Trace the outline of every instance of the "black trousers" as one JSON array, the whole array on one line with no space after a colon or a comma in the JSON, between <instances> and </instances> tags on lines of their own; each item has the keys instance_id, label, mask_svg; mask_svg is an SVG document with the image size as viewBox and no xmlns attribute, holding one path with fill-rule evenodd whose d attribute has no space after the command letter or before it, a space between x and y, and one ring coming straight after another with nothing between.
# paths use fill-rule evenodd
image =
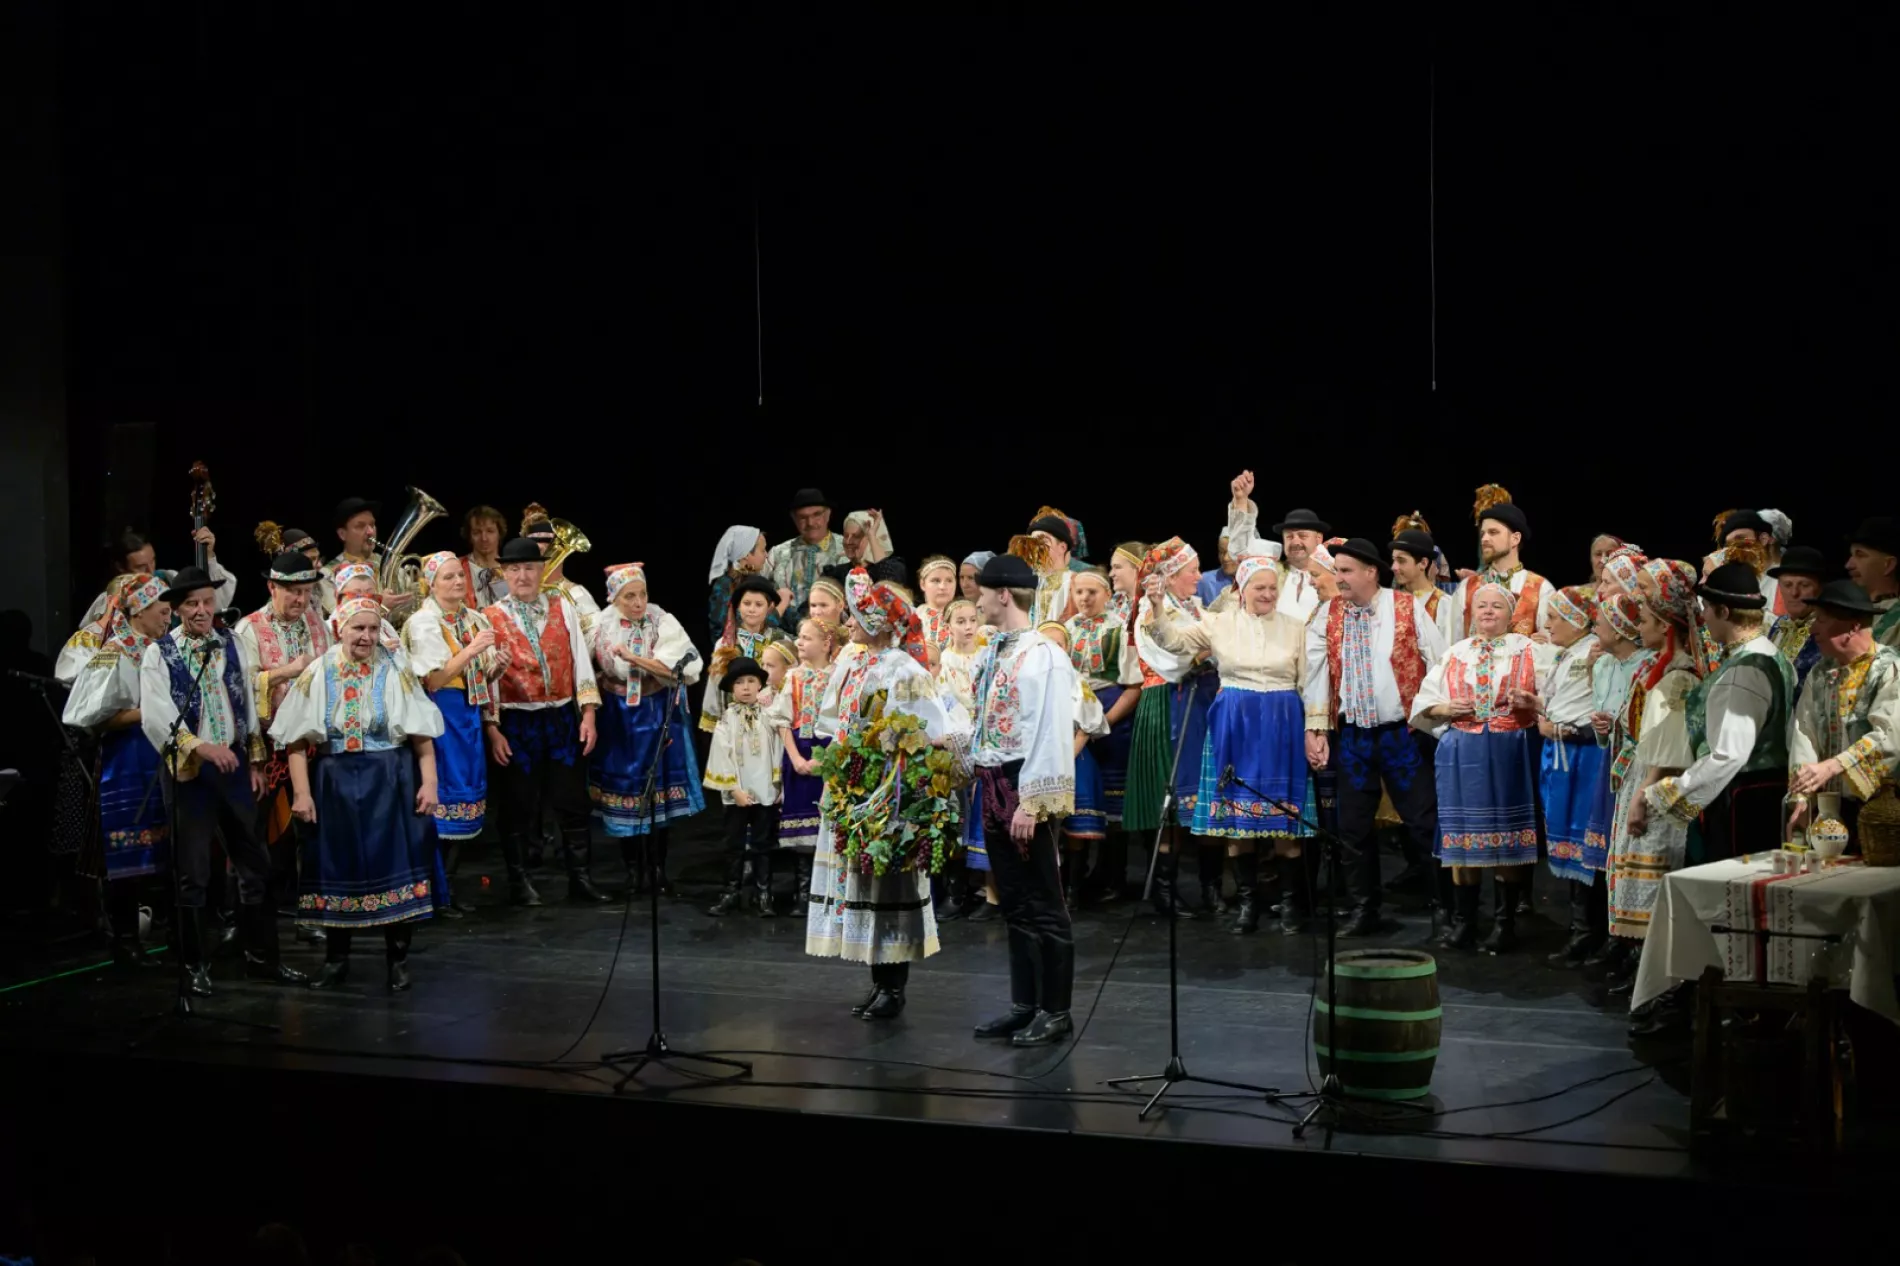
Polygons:
<instances>
[{"instance_id":1,"label":"black trousers","mask_svg":"<svg viewBox=\"0 0 1900 1266\"><path fill-rule=\"evenodd\" d=\"M168 806L175 806L177 830L174 842L174 863L179 869L180 900L186 908L202 908L206 903L213 838L222 837L227 858L236 874L241 905L261 905L267 898L271 858L256 830L258 807L250 786L248 766L241 764L237 770L226 775L203 763L196 778L176 784L168 773L161 775Z\"/></svg>"},{"instance_id":2,"label":"black trousers","mask_svg":"<svg viewBox=\"0 0 1900 1266\"><path fill-rule=\"evenodd\" d=\"M269 900L277 907L296 908L300 890L299 865L307 833L311 828L301 820L293 817L288 827L275 841L266 845L270 861L269 878ZM254 828L256 838L261 841L268 840L273 804L277 794L274 790L259 805Z\"/></svg>"},{"instance_id":3,"label":"black trousers","mask_svg":"<svg viewBox=\"0 0 1900 1266\"><path fill-rule=\"evenodd\" d=\"M590 830L585 764L572 733L577 721L572 705L532 713L503 712L503 731L513 750L508 765L490 764L490 788L496 800L505 862L510 868L520 867L524 848L540 837L543 810L553 811L565 843L585 848Z\"/></svg>"},{"instance_id":4,"label":"black trousers","mask_svg":"<svg viewBox=\"0 0 1900 1266\"><path fill-rule=\"evenodd\" d=\"M1781 804L1788 788L1786 773L1751 773L1738 775L1704 811L1700 825L1692 839L1690 865L1729 859L1781 846Z\"/></svg>"},{"instance_id":5,"label":"black trousers","mask_svg":"<svg viewBox=\"0 0 1900 1266\"><path fill-rule=\"evenodd\" d=\"M770 872L770 851L777 848L780 806L756 804L748 806L727 803L724 807L724 841L728 862L728 884L735 887L743 877L748 850L752 854L753 872L761 884L767 882Z\"/></svg>"},{"instance_id":6,"label":"black trousers","mask_svg":"<svg viewBox=\"0 0 1900 1266\"><path fill-rule=\"evenodd\" d=\"M1335 772L1335 812L1348 893L1355 909L1379 910L1382 890L1375 824L1382 787L1400 816L1417 854L1429 858L1435 854L1437 841L1437 806L1432 755L1404 723L1362 728L1343 723L1330 739L1329 767Z\"/></svg>"},{"instance_id":7,"label":"black trousers","mask_svg":"<svg viewBox=\"0 0 1900 1266\"><path fill-rule=\"evenodd\" d=\"M999 768L979 770L979 798L983 808L985 839L1008 937L1012 1004L1061 1014L1071 1009L1074 973L1074 946L1071 920L1063 895L1056 833L1049 824L1040 825L1026 849L1010 836L1010 821L1017 803L1015 790L1020 761Z\"/></svg>"}]
</instances>

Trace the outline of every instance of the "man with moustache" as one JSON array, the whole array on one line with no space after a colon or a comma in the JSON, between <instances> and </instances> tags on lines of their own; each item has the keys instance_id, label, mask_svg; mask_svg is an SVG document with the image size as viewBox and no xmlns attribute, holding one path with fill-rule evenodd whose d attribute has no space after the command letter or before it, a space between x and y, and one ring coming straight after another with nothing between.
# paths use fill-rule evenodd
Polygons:
<instances>
[{"instance_id":1,"label":"man with moustache","mask_svg":"<svg viewBox=\"0 0 1900 1266\"><path fill-rule=\"evenodd\" d=\"M1846 564L1847 577L1862 589L1879 611L1872 624L1872 637L1877 642L1900 650L1900 588L1900 521L1890 517L1876 517L1865 520L1849 538L1850 552Z\"/></svg>"},{"instance_id":2,"label":"man with moustache","mask_svg":"<svg viewBox=\"0 0 1900 1266\"><path fill-rule=\"evenodd\" d=\"M798 535L769 549L764 574L779 592L781 624L789 617L804 618L811 585L827 567L844 564L848 561L842 540L829 529L832 505L820 489L804 487L795 494L789 511Z\"/></svg>"},{"instance_id":3,"label":"man with moustache","mask_svg":"<svg viewBox=\"0 0 1900 1266\"><path fill-rule=\"evenodd\" d=\"M1790 751L1791 790L1810 795L1824 791L1841 792L1841 817L1857 841L1861 806L1893 781L1900 758L1900 653L1874 640L1871 627L1881 613L1879 606L1851 581L1829 581L1810 603L1817 609L1812 634L1824 660L1809 676L1797 702Z\"/></svg>"}]
</instances>

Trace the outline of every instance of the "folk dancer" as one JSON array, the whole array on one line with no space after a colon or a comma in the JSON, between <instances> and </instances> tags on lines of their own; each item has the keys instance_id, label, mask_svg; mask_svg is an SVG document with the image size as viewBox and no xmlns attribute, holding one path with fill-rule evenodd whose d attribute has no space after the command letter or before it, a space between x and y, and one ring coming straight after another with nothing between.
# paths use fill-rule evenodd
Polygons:
<instances>
[{"instance_id":1,"label":"folk dancer","mask_svg":"<svg viewBox=\"0 0 1900 1266\"><path fill-rule=\"evenodd\" d=\"M1053 508L1044 507L1030 523L1027 537L1016 537L1011 550L1026 558L1038 575L1032 623L1063 622L1076 612L1070 591L1071 577L1070 563L1077 544L1073 522Z\"/></svg>"},{"instance_id":2,"label":"folk dancer","mask_svg":"<svg viewBox=\"0 0 1900 1266\"><path fill-rule=\"evenodd\" d=\"M1857 846L1859 842L1858 822L1863 805L1878 795L1891 796L1896 769L1900 767L1900 653L1873 640L1871 628L1881 612L1852 581L1831 580L1813 601L1818 610L1813 635L1825 659L1800 692L1790 753L1791 790L1811 796L1819 792L1841 792L1841 816Z\"/></svg>"},{"instance_id":3,"label":"folk dancer","mask_svg":"<svg viewBox=\"0 0 1900 1266\"><path fill-rule=\"evenodd\" d=\"M1020 1047L1049 1044L1070 1033L1075 951L1070 916L1064 903L1053 826L1074 811L1075 671L1066 655L1047 639L1030 632L1030 616L1039 599L1040 578L1024 559L1012 553L992 559L979 575L981 613L1000 633L978 657L975 729L971 749L990 860L1009 933L1011 1008L1004 1015L975 1027L979 1038L1007 1038Z\"/></svg>"},{"instance_id":4,"label":"folk dancer","mask_svg":"<svg viewBox=\"0 0 1900 1266\"><path fill-rule=\"evenodd\" d=\"M341 586L334 578L340 569L354 564L365 568L374 584L378 560L376 549L377 515L381 503L358 497L349 497L338 503L332 514L333 526L341 547L338 552L323 563L324 580L320 581L318 594L323 616L330 618L341 598Z\"/></svg>"},{"instance_id":5,"label":"folk dancer","mask_svg":"<svg viewBox=\"0 0 1900 1266\"><path fill-rule=\"evenodd\" d=\"M283 699L270 738L287 749L296 817L315 828L307 846L298 920L326 930L325 963L312 988L331 989L346 981L353 933L379 927L384 937L387 990L396 994L410 989L406 962L415 923L433 915L435 862L432 826L438 786L434 742L443 732L442 716L411 671L381 646L382 608L373 598L348 598L337 609L343 640L306 668Z\"/></svg>"},{"instance_id":6,"label":"folk dancer","mask_svg":"<svg viewBox=\"0 0 1900 1266\"><path fill-rule=\"evenodd\" d=\"M1379 928L1381 900L1378 855L1372 839L1381 793L1388 794L1420 853L1436 857L1439 851L1436 788L1432 771L1409 729L1415 698L1429 669L1448 651L1437 627L1415 596L1398 594L1379 585L1380 550L1366 538L1352 538L1333 550L1339 593L1320 606L1306 623L1304 692L1307 760L1312 770L1336 772L1335 812L1353 913L1343 935L1368 936Z\"/></svg>"},{"instance_id":7,"label":"folk dancer","mask_svg":"<svg viewBox=\"0 0 1900 1266\"><path fill-rule=\"evenodd\" d=\"M1764 513L1751 509L1732 510L1718 517L1716 529L1720 547L1711 557L1712 568L1733 561L1761 560L1762 566L1757 585L1765 600L1764 629L1778 609L1778 580L1766 570L1779 562L1781 554L1773 526Z\"/></svg>"},{"instance_id":8,"label":"folk dancer","mask_svg":"<svg viewBox=\"0 0 1900 1266\"><path fill-rule=\"evenodd\" d=\"M378 600L385 614L381 621L379 640L383 648L402 662L406 662L406 650L398 632L387 616L390 607L380 601L375 573L369 565L358 563L345 563L328 574L338 603L354 598L369 598ZM341 628L333 609L329 615L330 639L333 644L341 640Z\"/></svg>"},{"instance_id":9,"label":"folk dancer","mask_svg":"<svg viewBox=\"0 0 1900 1266\"><path fill-rule=\"evenodd\" d=\"M607 569L610 609L596 625L590 642L596 680L601 687L600 740L589 765L587 790L595 813L607 834L617 839L629 874L629 895L644 895L656 883L662 896L673 895L666 868L671 826L703 810L704 798L685 705L685 689L700 679L701 660L680 620L650 601L643 563L628 563ZM671 723L667 722L669 694L672 698ZM646 798L651 779L652 799Z\"/></svg>"},{"instance_id":10,"label":"folk dancer","mask_svg":"<svg viewBox=\"0 0 1900 1266\"><path fill-rule=\"evenodd\" d=\"M1424 522L1414 514L1395 523L1388 551L1394 591L1411 595L1422 603L1428 616L1438 627L1448 646L1454 641L1453 602L1450 595L1436 584L1434 579L1438 552L1434 539L1425 528L1400 525Z\"/></svg>"},{"instance_id":11,"label":"folk dancer","mask_svg":"<svg viewBox=\"0 0 1900 1266\"><path fill-rule=\"evenodd\" d=\"M544 567L542 582L543 588L559 592L568 602L579 617L580 632L583 638L590 634L601 613L600 605L586 587L567 578L564 573L565 560L561 560L550 570ZM521 536L535 543L544 558L554 549L556 537L548 511L538 503L532 503L522 511Z\"/></svg>"},{"instance_id":12,"label":"folk dancer","mask_svg":"<svg viewBox=\"0 0 1900 1266\"><path fill-rule=\"evenodd\" d=\"M169 629L171 612L163 597L167 582L153 575L133 575L113 603L105 638L73 679L62 717L64 724L99 735L98 823L103 853L112 959L120 968L137 968L147 963L139 938L138 877L160 872L167 860L169 821L159 783L159 757L141 731L141 664L145 651Z\"/></svg>"},{"instance_id":13,"label":"folk dancer","mask_svg":"<svg viewBox=\"0 0 1900 1266\"><path fill-rule=\"evenodd\" d=\"M910 963L936 954L940 949L927 874L923 869L891 869L879 876L866 866L846 866L833 823L852 806L832 802L829 788L823 808L825 843L814 858L805 953L864 963L871 968L872 990L852 1011L867 1021L894 1018L904 1009ZM853 653L840 653L827 683L816 726L816 737L831 740L862 730L880 716L904 715L917 718L932 745L968 746L969 717L927 672L920 622L910 604L887 583L874 583L861 567L847 575Z\"/></svg>"},{"instance_id":14,"label":"folk dancer","mask_svg":"<svg viewBox=\"0 0 1900 1266\"><path fill-rule=\"evenodd\" d=\"M1095 868L1085 884L1087 897L1111 902L1119 899L1127 871L1128 839L1123 829L1125 800L1135 716L1143 683L1140 663L1124 617L1112 610L1112 582L1101 569L1092 567L1075 573L1070 585L1077 612L1068 622L1071 664L1103 707L1107 733L1089 744L1102 784L1106 837L1098 848Z\"/></svg>"},{"instance_id":15,"label":"folk dancer","mask_svg":"<svg viewBox=\"0 0 1900 1266\"><path fill-rule=\"evenodd\" d=\"M1453 596L1452 631L1461 638L1473 635L1474 615L1470 605L1479 585L1490 580L1504 585L1516 600L1510 631L1527 637L1547 629L1552 586L1541 576L1525 569L1521 561L1521 547L1529 535L1527 517L1511 500L1509 492L1494 484L1479 488L1474 506L1474 518L1479 528L1480 570L1466 579Z\"/></svg>"},{"instance_id":16,"label":"folk dancer","mask_svg":"<svg viewBox=\"0 0 1900 1266\"><path fill-rule=\"evenodd\" d=\"M777 613L788 624L806 615L810 588L826 567L847 562L843 542L829 527L833 506L822 491L815 488L802 488L794 495L789 511L796 533L792 538L775 544L768 552L764 575L775 590Z\"/></svg>"},{"instance_id":17,"label":"folk dancer","mask_svg":"<svg viewBox=\"0 0 1900 1266\"><path fill-rule=\"evenodd\" d=\"M495 707L494 680L504 668L492 627L468 597L468 561L444 550L421 560L421 578L429 594L400 630L409 667L442 717L442 730L433 743L437 793L433 813L435 834L444 853L435 910L444 917L457 918L474 908L471 900L456 901L452 885L464 845L479 838L485 826L488 803L488 750L484 728ZM488 520L478 520L474 527L493 526Z\"/></svg>"},{"instance_id":18,"label":"folk dancer","mask_svg":"<svg viewBox=\"0 0 1900 1266\"><path fill-rule=\"evenodd\" d=\"M126 592L142 579L139 573L121 573L109 582L104 593L99 615L84 624L66 640L55 660L54 677L59 683L70 688L83 670L104 648ZM170 582L162 577L152 576L162 581L161 588Z\"/></svg>"},{"instance_id":19,"label":"folk dancer","mask_svg":"<svg viewBox=\"0 0 1900 1266\"><path fill-rule=\"evenodd\" d=\"M949 868L943 898L936 909L939 922L968 918L986 921L1000 916L999 898L990 871L980 813L973 810L973 790L967 786L957 791L965 830L958 863ZM975 663L984 643L980 610L974 601L958 598L945 614L951 638L940 654L936 672L940 685L972 716L975 710ZM984 562L995 555L985 552Z\"/></svg>"},{"instance_id":20,"label":"folk dancer","mask_svg":"<svg viewBox=\"0 0 1900 1266\"><path fill-rule=\"evenodd\" d=\"M725 890L707 913L720 918L738 909L743 902L742 891L749 868L754 882L753 905L759 917L775 917L771 891L770 852L776 848L780 797L779 748L766 707L757 701L766 681L766 672L755 660L742 656L731 661L723 678L731 700L721 715L712 737L704 783L707 788L718 792L724 805L724 841L727 859Z\"/></svg>"},{"instance_id":21,"label":"folk dancer","mask_svg":"<svg viewBox=\"0 0 1900 1266\"><path fill-rule=\"evenodd\" d=\"M595 903L607 899L592 885L587 860L590 847L588 800L583 763L596 748L599 695L578 612L560 592L542 589L542 549L532 540L517 538L505 544L499 557L511 591L507 600L482 611L504 653L505 667L496 685L496 716L485 721L490 757L497 768L491 781L501 812L502 843L513 905L540 905L523 863L526 846L539 832L543 805L552 808L559 823L570 901Z\"/></svg>"},{"instance_id":22,"label":"folk dancer","mask_svg":"<svg viewBox=\"0 0 1900 1266\"><path fill-rule=\"evenodd\" d=\"M308 984L306 975L282 964L273 908L268 903L269 856L255 832L259 796L265 787L267 751L255 710L254 669L234 635L214 625L219 599L216 584L204 569L182 569L161 597L178 614L179 625L144 649L140 664L140 726L159 758L167 805L175 806L177 833L173 843L180 903L175 924L193 995L211 996L212 985L205 963L205 906L213 833L220 835L238 878L240 904L238 914L245 977L295 985Z\"/></svg>"},{"instance_id":23,"label":"folk dancer","mask_svg":"<svg viewBox=\"0 0 1900 1266\"><path fill-rule=\"evenodd\" d=\"M1780 562L1767 570L1777 582L1776 600L1779 605L1779 613L1769 630L1769 638L1794 669L1798 685L1804 683L1810 671L1822 657L1820 648L1810 637L1818 610L1812 605L1826 581L1837 573L1838 568L1829 565L1819 549L1794 544L1784 551Z\"/></svg>"},{"instance_id":24,"label":"folk dancer","mask_svg":"<svg viewBox=\"0 0 1900 1266\"><path fill-rule=\"evenodd\" d=\"M1127 624L1134 619L1136 605L1141 597L1140 569L1148 550L1147 544L1139 541L1126 541L1116 546L1108 566L1108 571L1112 592L1109 610Z\"/></svg>"},{"instance_id":25,"label":"folk dancer","mask_svg":"<svg viewBox=\"0 0 1900 1266\"><path fill-rule=\"evenodd\" d=\"M706 733L713 732L730 696L723 679L727 665L739 657L758 660L768 642L785 638L784 632L775 625L774 591L769 581L759 576L746 576L732 589L723 628L713 653L699 720L699 728Z\"/></svg>"},{"instance_id":26,"label":"folk dancer","mask_svg":"<svg viewBox=\"0 0 1900 1266\"><path fill-rule=\"evenodd\" d=\"M155 548L147 537L127 529L112 544L109 575L115 578L124 575L152 575L172 584L177 573L155 567ZM226 610L235 603L237 577L222 566L215 555L216 537L209 527L194 530L192 542L206 546L208 565L206 569L213 581L219 610ZM81 628L98 623L103 627L109 593L101 592L89 605L81 621Z\"/></svg>"},{"instance_id":27,"label":"folk dancer","mask_svg":"<svg viewBox=\"0 0 1900 1266\"><path fill-rule=\"evenodd\" d=\"M948 613L950 605L958 596L957 564L945 555L931 555L924 560L918 571L918 583L923 599L918 611L923 627L926 645L934 670L950 640Z\"/></svg>"},{"instance_id":28,"label":"folk dancer","mask_svg":"<svg viewBox=\"0 0 1900 1266\"><path fill-rule=\"evenodd\" d=\"M1871 628L1875 642L1900 650L1900 573L1900 518L1875 517L1865 520L1849 538L1850 550L1846 565L1847 578L1859 585L1880 611Z\"/></svg>"}]
</instances>

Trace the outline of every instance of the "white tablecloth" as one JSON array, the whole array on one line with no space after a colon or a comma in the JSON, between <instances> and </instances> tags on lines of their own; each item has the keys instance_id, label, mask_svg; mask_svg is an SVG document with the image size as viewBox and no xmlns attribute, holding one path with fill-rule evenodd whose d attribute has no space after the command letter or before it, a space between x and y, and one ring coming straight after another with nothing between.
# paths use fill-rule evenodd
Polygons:
<instances>
[{"instance_id":1,"label":"white tablecloth","mask_svg":"<svg viewBox=\"0 0 1900 1266\"><path fill-rule=\"evenodd\" d=\"M1803 985L1818 971L1827 974L1833 987L1845 987L1855 1003L1900 1024L1900 1002L1895 993L1896 950L1900 948L1900 867L1873 868L1857 864L1834 866L1812 874L1774 877L1771 859L1729 860L1684 869L1667 876L1662 898L1654 910L1632 996L1632 1007L1641 1006L1679 982L1698 979L1707 966L1718 966L1728 980ZM1718 935L1709 929L1714 925L1843 936L1840 944L1775 937Z\"/></svg>"}]
</instances>

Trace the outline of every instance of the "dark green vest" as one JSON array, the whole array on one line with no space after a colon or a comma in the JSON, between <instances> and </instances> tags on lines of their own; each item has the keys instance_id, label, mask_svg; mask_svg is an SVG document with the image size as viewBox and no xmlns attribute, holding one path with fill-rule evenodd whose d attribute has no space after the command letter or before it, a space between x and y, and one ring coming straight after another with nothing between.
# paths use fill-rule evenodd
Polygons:
<instances>
[{"instance_id":1,"label":"dark green vest","mask_svg":"<svg viewBox=\"0 0 1900 1266\"><path fill-rule=\"evenodd\" d=\"M1757 738L1754 750L1738 774L1748 774L1773 770L1786 771L1788 762L1788 737L1796 684L1793 668L1784 656L1773 650L1740 651L1724 660L1721 666L1702 681L1689 696L1686 717L1689 732L1698 759L1706 756L1710 750L1707 738L1707 696L1714 684L1737 666L1747 665L1762 671L1771 683L1772 702L1770 711Z\"/></svg>"}]
</instances>

